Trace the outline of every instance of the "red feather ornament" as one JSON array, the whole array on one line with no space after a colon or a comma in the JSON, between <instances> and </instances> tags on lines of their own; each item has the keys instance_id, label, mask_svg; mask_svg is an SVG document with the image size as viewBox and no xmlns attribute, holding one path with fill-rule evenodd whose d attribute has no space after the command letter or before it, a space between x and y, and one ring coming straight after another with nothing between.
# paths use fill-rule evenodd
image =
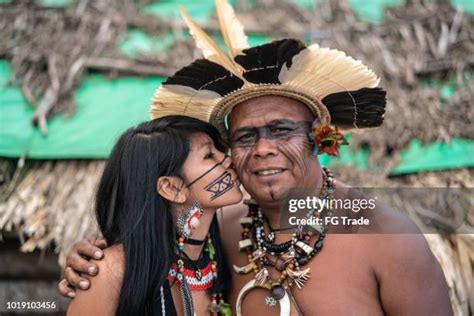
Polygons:
<instances>
[{"instance_id":1,"label":"red feather ornament","mask_svg":"<svg viewBox=\"0 0 474 316\"><path fill-rule=\"evenodd\" d=\"M347 145L348 143L341 132L340 132L336 126L324 124L313 128L313 133L314 143L318 150L317 154L326 153L332 156L337 156L339 153L339 145Z\"/></svg>"}]
</instances>

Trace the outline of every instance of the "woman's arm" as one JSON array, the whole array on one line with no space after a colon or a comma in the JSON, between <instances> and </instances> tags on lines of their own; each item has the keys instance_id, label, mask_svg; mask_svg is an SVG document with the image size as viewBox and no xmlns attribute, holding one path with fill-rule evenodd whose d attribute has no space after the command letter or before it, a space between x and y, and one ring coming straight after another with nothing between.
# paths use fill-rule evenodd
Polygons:
<instances>
[{"instance_id":1,"label":"woman's arm","mask_svg":"<svg viewBox=\"0 0 474 316\"><path fill-rule=\"evenodd\" d=\"M68 309L67 316L82 315L115 315L116 310L118 303L122 282L124 267L123 251L121 246L114 246L104 251L104 258L99 261L94 261L100 272L96 276L90 277L91 284L89 290L77 290L75 299L70 302Z\"/></svg>"}]
</instances>

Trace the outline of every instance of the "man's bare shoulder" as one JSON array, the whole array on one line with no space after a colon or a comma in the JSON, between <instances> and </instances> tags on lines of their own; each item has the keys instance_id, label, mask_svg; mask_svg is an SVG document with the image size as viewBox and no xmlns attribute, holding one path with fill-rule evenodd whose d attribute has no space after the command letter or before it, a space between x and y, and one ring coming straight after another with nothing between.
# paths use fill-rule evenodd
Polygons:
<instances>
[{"instance_id":1,"label":"man's bare shoulder","mask_svg":"<svg viewBox=\"0 0 474 316\"><path fill-rule=\"evenodd\" d=\"M356 234L361 234L363 243L357 243L369 251L364 251L367 255L375 277L378 281L381 301L384 309L388 314L410 314L451 315L449 296L442 269L430 249L424 236L413 220L408 217L402 210L394 209L378 199L373 209L361 212L356 216L364 216L370 219L370 229L359 229ZM423 297L412 301L410 293L424 293ZM345 193L352 189L348 186L344 186Z\"/></svg>"},{"instance_id":2,"label":"man's bare shoulder","mask_svg":"<svg viewBox=\"0 0 474 316\"><path fill-rule=\"evenodd\" d=\"M422 265L432 263L436 261L430 250L427 242L422 233L414 221L407 216L403 211L394 209L379 199L377 199L374 208L357 213L357 216L363 216L370 219L370 225L368 229L361 229L357 230L357 234L365 234L367 238L364 238L370 250L372 261L378 263L382 262L383 267L386 259L399 264L412 260L418 262ZM352 189L349 185L342 184L343 190L343 195L347 194L353 196L359 194L354 192L348 193ZM363 198L373 198L371 197L363 194Z\"/></svg>"},{"instance_id":3,"label":"man's bare shoulder","mask_svg":"<svg viewBox=\"0 0 474 316\"><path fill-rule=\"evenodd\" d=\"M408 217L402 210L397 210L389 206L382 200L374 196L370 196L358 189L350 186L341 182L338 182L336 198L347 199L356 199L370 201L370 200L374 201L374 207L355 212L351 211L345 211L352 214L346 214L353 218L363 217L370 219L370 225L366 229L362 228L359 233L405 234L420 234L421 232L413 220Z\"/></svg>"},{"instance_id":4,"label":"man's bare shoulder","mask_svg":"<svg viewBox=\"0 0 474 316\"><path fill-rule=\"evenodd\" d=\"M374 210L371 210L372 214L372 218L374 221L374 227L379 233L402 234L413 234L420 235L421 231L412 219L411 219L404 213L400 210L393 209L382 201L377 201Z\"/></svg>"},{"instance_id":5,"label":"man's bare shoulder","mask_svg":"<svg viewBox=\"0 0 474 316\"><path fill-rule=\"evenodd\" d=\"M431 251L423 234L382 234L372 236L372 247L370 255L375 275L380 285L380 295L384 308L389 314L452 315L448 290L443 272L439 263ZM414 301L411 293L422 293L424 294Z\"/></svg>"}]
</instances>

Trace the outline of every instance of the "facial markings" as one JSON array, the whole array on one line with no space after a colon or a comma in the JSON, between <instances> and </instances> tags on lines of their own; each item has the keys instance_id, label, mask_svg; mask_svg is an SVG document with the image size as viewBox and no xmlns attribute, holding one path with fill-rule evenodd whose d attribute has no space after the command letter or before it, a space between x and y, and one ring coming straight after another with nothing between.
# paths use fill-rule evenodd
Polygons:
<instances>
[{"instance_id":1,"label":"facial markings","mask_svg":"<svg viewBox=\"0 0 474 316\"><path fill-rule=\"evenodd\" d=\"M247 168L255 146L260 138L271 139L276 141L278 150L291 162L301 170L302 176L305 176L309 163L305 157L305 152L312 152L312 147L308 138L308 134L311 128L311 122L307 121L294 122L289 120L280 120L272 121L269 125L256 128L242 128L233 133L232 150L232 155L233 161L239 176L242 176ZM269 193L272 199L275 200L275 193L271 183L272 182L268 182Z\"/></svg>"},{"instance_id":2,"label":"facial markings","mask_svg":"<svg viewBox=\"0 0 474 316\"><path fill-rule=\"evenodd\" d=\"M273 190L271 182L268 183L269 193L273 201L274 200L275 202L275 194Z\"/></svg>"},{"instance_id":3,"label":"facial markings","mask_svg":"<svg viewBox=\"0 0 474 316\"><path fill-rule=\"evenodd\" d=\"M188 188L201 179L214 170L214 169L223 164L226 159L230 157L227 155L225 155L221 161L217 163L212 167L205 172L194 180L192 181L188 184L185 186Z\"/></svg>"},{"instance_id":4,"label":"facial markings","mask_svg":"<svg viewBox=\"0 0 474 316\"><path fill-rule=\"evenodd\" d=\"M297 135L290 140L292 141L281 142L277 142L278 150L284 155L295 165L301 170L302 176L306 175L308 168L308 164L305 152L311 152L311 146L306 135Z\"/></svg>"},{"instance_id":5,"label":"facial markings","mask_svg":"<svg viewBox=\"0 0 474 316\"><path fill-rule=\"evenodd\" d=\"M273 120L267 125L259 127L243 127L236 130L232 136L232 147L244 147L251 148L257 143L259 139L264 138L270 140L286 140L295 135L301 134L304 131L309 130L311 126L311 122L307 121L302 121L296 122L286 119L280 119L278 120Z\"/></svg>"},{"instance_id":6,"label":"facial markings","mask_svg":"<svg viewBox=\"0 0 474 316\"><path fill-rule=\"evenodd\" d=\"M208 185L204 188L207 191L212 193L211 197L211 201L221 196L225 193L227 192L235 186L234 182L232 181L232 177L230 172L229 171L225 171L225 172Z\"/></svg>"},{"instance_id":7,"label":"facial markings","mask_svg":"<svg viewBox=\"0 0 474 316\"><path fill-rule=\"evenodd\" d=\"M251 151L240 148L236 148L238 149L232 149L231 155L232 157L233 163L235 167L236 171L240 178L243 175L245 167L247 166L251 156Z\"/></svg>"},{"instance_id":8,"label":"facial markings","mask_svg":"<svg viewBox=\"0 0 474 316\"><path fill-rule=\"evenodd\" d=\"M250 154L260 138L276 140L279 148L286 157L295 164L298 165L304 173L307 169L305 161L300 158L305 150L311 151L311 146L308 139L308 134L311 128L311 122L305 121L294 122L290 120L285 119L281 120L274 120L268 125L260 127L246 127L236 130L232 136L232 153L234 164L236 165L238 174L242 175L245 168L251 156Z\"/></svg>"}]
</instances>

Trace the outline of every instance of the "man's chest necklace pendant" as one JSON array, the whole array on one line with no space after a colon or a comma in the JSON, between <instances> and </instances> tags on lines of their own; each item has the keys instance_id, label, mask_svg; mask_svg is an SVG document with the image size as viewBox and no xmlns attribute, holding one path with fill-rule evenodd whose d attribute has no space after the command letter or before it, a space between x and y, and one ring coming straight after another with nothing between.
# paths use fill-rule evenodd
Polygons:
<instances>
[{"instance_id":1,"label":"man's chest necklace pendant","mask_svg":"<svg viewBox=\"0 0 474 316\"><path fill-rule=\"evenodd\" d=\"M236 310L238 316L242 314L242 302L247 293L256 288L263 288L269 290L271 294L265 297L265 304L271 307L280 304L280 315L289 315L292 305L300 315L301 312L291 293L291 288L295 285L301 290L310 277L310 268L303 268L317 254L322 250L324 239L326 235L326 227L319 225L293 228L292 238L284 243L278 244L274 243L275 231L280 231L288 229L272 229L266 221L259 206L252 199L245 202L249 207L248 215L240 220L243 229L241 240L239 244L240 251L245 252L250 263L242 267L233 266L235 273L246 274L253 271L255 275L254 279L245 284L238 295ZM333 174L329 169L323 167L323 186L320 199L332 199L335 190ZM309 210L305 218L328 216L333 215L329 209L319 212L315 210ZM274 280L270 275L268 268L273 268L281 274ZM270 233L265 236L265 223L269 227Z\"/></svg>"}]
</instances>

